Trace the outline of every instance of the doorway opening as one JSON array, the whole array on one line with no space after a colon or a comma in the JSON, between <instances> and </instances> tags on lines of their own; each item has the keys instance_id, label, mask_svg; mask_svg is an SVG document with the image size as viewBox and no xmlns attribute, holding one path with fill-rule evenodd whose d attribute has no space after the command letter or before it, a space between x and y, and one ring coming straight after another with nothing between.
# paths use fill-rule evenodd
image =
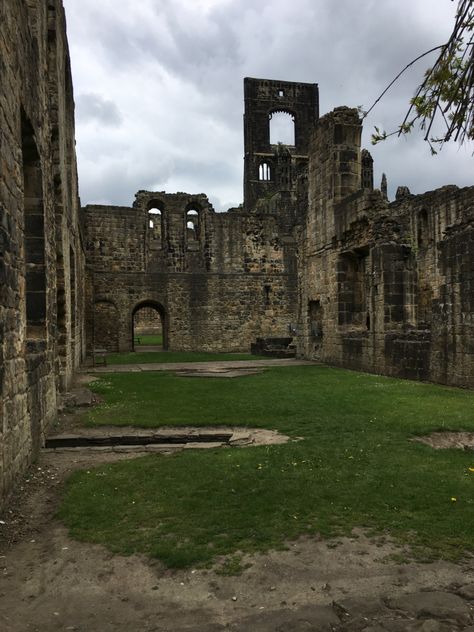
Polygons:
<instances>
[{"instance_id":1,"label":"doorway opening","mask_svg":"<svg viewBox=\"0 0 474 632\"><path fill-rule=\"evenodd\" d=\"M139 304L134 308L132 316L132 338L134 351L162 351L168 348L165 310L160 304L153 302L146 301Z\"/></svg>"}]
</instances>

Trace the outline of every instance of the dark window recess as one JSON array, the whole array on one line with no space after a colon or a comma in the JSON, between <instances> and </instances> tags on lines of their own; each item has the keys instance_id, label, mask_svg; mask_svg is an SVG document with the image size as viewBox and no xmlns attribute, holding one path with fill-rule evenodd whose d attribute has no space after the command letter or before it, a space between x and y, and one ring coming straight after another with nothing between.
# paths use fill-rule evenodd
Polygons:
<instances>
[{"instance_id":1,"label":"dark window recess","mask_svg":"<svg viewBox=\"0 0 474 632\"><path fill-rule=\"evenodd\" d=\"M24 112L22 112L21 132L22 136L23 187L24 215L25 287L26 319L27 329L26 333L27 339L40 340L46 338L46 280L44 212L42 174L41 163L36 144L34 131Z\"/></svg>"},{"instance_id":2,"label":"dark window recess","mask_svg":"<svg viewBox=\"0 0 474 632\"><path fill-rule=\"evenodd\" d=\"M264 302L265 306L269 306L270 304L271 290L271 286L269 285L265 285L264 288Z\"/></svg>"},{"instance_id":3,"label":"dark window recess","mask_svg":"<svg viewBox=\"0 0 474 632\"><path fill-rule=\"evenodd\" d=\"M319 300L309 301L308 306L308 312L310 327L310 334L313 339L317 340L321 340L323 336L323 309Z\"/></svg>"}]
</instances>

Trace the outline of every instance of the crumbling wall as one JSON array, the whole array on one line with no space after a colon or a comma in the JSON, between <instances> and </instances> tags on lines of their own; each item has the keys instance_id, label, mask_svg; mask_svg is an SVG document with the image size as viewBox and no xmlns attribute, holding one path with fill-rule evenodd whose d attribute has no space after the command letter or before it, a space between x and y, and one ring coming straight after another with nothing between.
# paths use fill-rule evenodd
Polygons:
<instances>
[{"instance_id":1,"label":"crumbling wall","mask_svg":"<svg viewBox=\"0 0 474 632\"><path fill-rule=\"evenodd\" d=\"M0 128L1 132L0 193L0 386L2 422L0 438L0 505L4 501L15 482L37 453L48 425L55 416L58 392L66 387L83 353L84 257L81 244L74 139L74 109L64 13L60 0L36 1L8 0L0 4Z\"/></svg>"},{"instance_id":2,"label":"crumbling wall","mask_svg":"<svg viewBox=\"0 0 474 632\"><path fill-rule=\"evenodd\" d=\"M395 202L389 204L382 193L372 190L372 163L368 152L360 153L361 124L356 110L338 108L320 120L313 137L309 171L309 206L301 234L298 277L300 290L298 337L298 353L303 356L354 369L462 386L474 386L473 287L473 218L474 188L461 189L451 186L413 197L405 187L400 188Z\"/></svg>"},{"instance_id":3,"label":"crumbling wall","mask_svg":"<svg viewBox=\"0 0 474 632\"><path fill-rule=\"evenodd\" d=\"M147 304L160 312L163 322L165 346L171 350L248 351L257 337L287 336L289 324L296 318L296 253L294 236L284 228L288 219L284 207L252 212L234 209L226 213L215 213L205 195L139 191L133 207L89 206L85 208L87 257L91 271L90 295L94 306L88 326L88 345L123 351L133 349L132 318L137 307Z\"/></svg>"},{"instance_id":4,"label":"crumbling wall","mask_svg":"<svg viewBox=\"0 0 474 632\"><path fill-rule=\"evenodd\" d=\"M319 115L319 97L317 84L313 84L264 79L244 78L244 208L249 211L256 206L257 202L279 192L295 194L297 178L307 170L309 141L311 133ZM294 123L294 145L279 145L271 142L270 125L272 117L281 113L287 114Z\"/></svg>"}]
</instances>

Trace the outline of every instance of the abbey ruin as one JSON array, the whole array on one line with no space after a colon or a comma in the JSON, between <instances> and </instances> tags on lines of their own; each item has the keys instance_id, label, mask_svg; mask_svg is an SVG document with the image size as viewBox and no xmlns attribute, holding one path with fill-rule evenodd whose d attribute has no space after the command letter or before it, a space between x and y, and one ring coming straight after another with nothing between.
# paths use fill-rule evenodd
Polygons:
<instances>
[{"instance_id":1,"label":"abbey ruin","mask_svg":"<svg viewBox=\"0 0 474 632\"><path fill-rule=\"evenodd\" d=\"M4 500L39 450L56 413L59 399L70 385L76 369L96 347L118 352L134 350L134 316L143 308L157 312L162 324L165 348L172 350L248 351L257 338L290 338L298 356L348 368L463 387L474 387L474 188L446 187L417 196L400 186L395 202L389 202L384 191L374 190L372 157L360 145L362 124L357 110L341 107L322 117L318 114L318 85L250 78L244 79L245 123L244 205L216 214L205 194L139 191L130 207L79 205L74 142L74 103L62 0L7 0L0 4L0 386L2 419L0 441L0 500ZM270 144L269 119L280 111L294 118L294 145Z\"/></svg>"}]
</instances>

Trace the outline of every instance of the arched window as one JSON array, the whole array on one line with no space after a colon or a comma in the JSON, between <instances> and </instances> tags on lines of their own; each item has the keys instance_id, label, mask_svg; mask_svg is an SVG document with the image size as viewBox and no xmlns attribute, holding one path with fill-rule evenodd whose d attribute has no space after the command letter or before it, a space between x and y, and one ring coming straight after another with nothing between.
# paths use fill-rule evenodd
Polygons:
<instances>
[{"instance_id":1,"label":"arched window","mask_svg":"<svg viewBox=\"0 0 474 632\"><path fill-rule=\"evenodd\" d=\"M193 247L193 244L197 244L199 235L199 212L195 209L192 208L186 211L186 236L188 247Z\"/></svg>"},{"instance_id":2,"label":"arched window","mask_svg":"<svg viewBox=\"0 0 474 632\"><path fill-rule=\"evenodd\" d=\"M271 172L270 165L267 163L261 163L259 166L259 180L262 181L270 181L271 179Z\"/></svg>"},{"instance_id":3,"label":"arched window","mask_svg":"<svg viewBox=\"0 0 474 632\"><path fill-rule=\"evenodd\" d=\"M157 225L161 225L161 210L157 208L150 208L148 211L148 225L150 229L154 229Z\"/></svg>"},{"instance_id":4,"label":"arched window","mask_svg":"<svg viewBox=\"0 0 474 632\"><path fill-rule=\"evenodd\" d=\"M284 145L295 146L295 119L289 112L278 111L270 114L269 118L270 128L270 144L275 145L280 143Z\"/></svg>"},{"instance_id":5,"label":"arched window","mask_svg":"<svg viewBox=\"0 0 474 632\"><path fill-rule=\"evenodd\" d=\"M162 224L163 218L162 211L157 202L154 201L150 203L148 210L148 231L150 247L154 249L160 249L162 241Z\"/></svg>"}]
</instances>

